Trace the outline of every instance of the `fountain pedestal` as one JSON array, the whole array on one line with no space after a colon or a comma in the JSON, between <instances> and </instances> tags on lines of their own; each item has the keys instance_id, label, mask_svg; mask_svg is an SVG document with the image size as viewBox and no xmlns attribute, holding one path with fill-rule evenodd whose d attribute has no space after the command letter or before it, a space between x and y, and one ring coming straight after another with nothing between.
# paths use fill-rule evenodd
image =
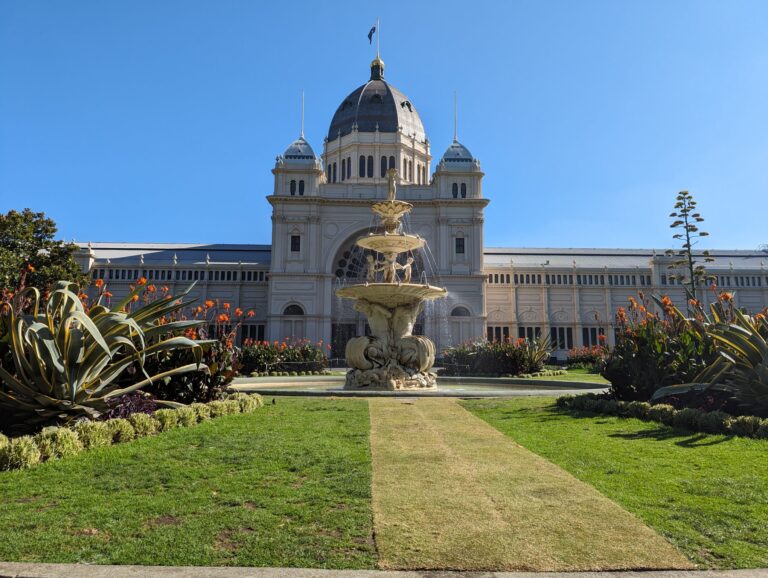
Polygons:
<instances>
[{"instance_id":1,"label":"fountain pedestal","mask_svg":"<svg viewBox=\"0 0 768 578\"><path fill-rule=\"evenodd\" d=\"M412 331L425 301L444 297L447 292L444 288L411 283L413 258L408 258L404 264L398 262L398 255L423 247L426 243L420 237L399 232L400 219L412 209L412 204L395 199L395 169L389 169L389 200L374 204L372 209L381 219L384 234L372 234L357 240L357 246L374 251L377 255L368 257L367 283L337 289L336 294L341 297L355 300L354 309L366 315L372 335L350 339L346 346L346 361L350 369L346 377L345 389L397 390L410 389L436 389L436 375L430 372L435 360L435 345L426 336L413 336ZM383 254L383 260L379 259L378 254Z\"/></svg>"}]
</instances>

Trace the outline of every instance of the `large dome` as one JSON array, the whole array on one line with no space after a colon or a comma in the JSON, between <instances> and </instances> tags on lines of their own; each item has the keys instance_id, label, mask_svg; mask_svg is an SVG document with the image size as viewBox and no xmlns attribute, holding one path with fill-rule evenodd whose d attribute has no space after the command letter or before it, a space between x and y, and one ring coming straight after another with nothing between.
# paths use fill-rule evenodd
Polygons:
<instances>
[{"instance_id":1,"label":"large dome","mask_svg":"<svg viewBox=\"0 0 768 578\"><path fill-rule=\"evenodd\" d=\"M371 79L365 84L359 87L343 100L334 115L329 128L328 135L329 141L351 133L355 125L360 132L383 132L397 133L401 127L404 134L408 136L414 135L417 141L424 142L426 137L421 120L412 102L402 93L383 79L384 63L377 57L371 65Z\"/></svg>"}]
</instances>

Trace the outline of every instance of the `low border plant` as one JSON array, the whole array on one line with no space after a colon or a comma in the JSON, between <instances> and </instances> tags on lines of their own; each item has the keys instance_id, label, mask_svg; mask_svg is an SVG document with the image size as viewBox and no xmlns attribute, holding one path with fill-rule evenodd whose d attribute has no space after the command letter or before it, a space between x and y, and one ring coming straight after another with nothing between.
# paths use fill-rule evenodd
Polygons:
<instances>
[{"instance_id":1,"label":"low border plant","mask_svg":"<svg viewBox=\"0 0 768 578\"><path fill-rule=\"evenodd\" d=\"M263 399L259 394L231 393L223 400L214 401L207 404L197 403L172 409L159 409L152 414L136 413L127 418L115 418L102 421L79 421L70 427L47 427L34 436L25 435L11 439L0 433L0 471L29 468L41 462L72 456L89 449L121 443L167 431L179 427L189 427L216 417L245 413L251 413L264 406Z\"/></svg>"},{"instance_id":2,"label":"low border plant","mask_svg":"<svg viewBox=\"0 0 768 578\"><path fill-rule=\"evenodd\" d=\"M647 421L658 422L668 426L703 433L731 435L761 439L768 439L768 419L763 419L757 416L733 416L721 411L705 411L693 408L675 409L673 405L663 404L652 405L646 402L616 400L604 394L588 393L576 396L568 395L559 397L556 401L556 406L561 409L577 412L587 412L625 417L631 417Z\"/></svg>"}]
</instances>

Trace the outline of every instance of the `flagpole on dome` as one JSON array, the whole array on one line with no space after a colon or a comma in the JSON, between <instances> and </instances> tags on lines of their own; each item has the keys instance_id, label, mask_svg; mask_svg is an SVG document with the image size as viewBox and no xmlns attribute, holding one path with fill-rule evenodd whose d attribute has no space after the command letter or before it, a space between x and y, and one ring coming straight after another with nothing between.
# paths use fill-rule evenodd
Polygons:
<instances>
[{"instance_id":1,"label":"flagpole on dome","mask_svg":"<svg viewBox=\"0 0 768 578\"><path fill-rule=\"evenodd\" d=\"M376 29L377 49L377 58L380 58L380 19L381 18L377 17Z\"/></svg>"},{"instance_id":2,"label":"flagpole on dome","mask_svg":"<svg viewBox=\"0 0 768 578\"><path fill-rule=\"evenodd\" d=\"M304 139L304 124L305 106L305 102L304 91L302 88L301 95L301 125L300 138Z\"/></svg>"}]
</instances>

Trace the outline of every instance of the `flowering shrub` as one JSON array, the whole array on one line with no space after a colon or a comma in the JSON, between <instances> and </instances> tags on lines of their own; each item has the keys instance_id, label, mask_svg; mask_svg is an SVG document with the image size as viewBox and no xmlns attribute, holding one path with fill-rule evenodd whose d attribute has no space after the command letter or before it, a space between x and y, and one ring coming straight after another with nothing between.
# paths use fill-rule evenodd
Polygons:
<instances>
[{"instance_id":1,"label":"flowering shrub","mask_svg":"<svg viewBox=\"0 0 768 578\"><path fill-rule=\"evenodd\" d=\"M541 371L546 360L550 356L551 348L548 339L537 339L533 341L522 338L516 340L467 342L455 347L446 349L443 358L443 375L488 376L531 374Z\"/></svg>"},{"instance_id":2,"label":"flowering shrub","mask_svg":"<svg viewBox=\"0 0 768 578\"><path fill-rule=\"evenodd\" d=\"M620 306L616 315L616 344L607 357L602 375L611 383L611 392L618 400L649 400L657 389L670 385L689 382L715 358L715 350L711 338L707 335L702 322L694 317L689 319L673 305L668 296L656 300L660 313L654 313L644 294L639 292L639 301L630 296L628 310Z\"/></svg>"},{"instance_id":3,"label":"flowering shrub","mask_svg":"<svg viewBox=\"0 0 768 578\"><path fill-rule=\"evenodd\" d=\"M602 367L603 361L609 350L603 345L597 345L593 346L587 346L570 349L567 353L567 366L572 369L581 368L587 369L591 371L598 372ZM604 335L599 336L604 338Z\"/></svg>"},{"instance_id":4,"label":"flowering shrub","mask_svg":"<svg viewBox=\"0 0 768 578\"><path fill-rule=\"evenodd\" d=\"M265 372L278 371L303 372L324 370L328 365L326 352L331 346L324 346L323 342L312 343L308 339L290 340L286 339L281 342L255 341L247 340L243 346L242 355L243 371L248 374L254 371Z\"/></svg>"}]
</instances>

